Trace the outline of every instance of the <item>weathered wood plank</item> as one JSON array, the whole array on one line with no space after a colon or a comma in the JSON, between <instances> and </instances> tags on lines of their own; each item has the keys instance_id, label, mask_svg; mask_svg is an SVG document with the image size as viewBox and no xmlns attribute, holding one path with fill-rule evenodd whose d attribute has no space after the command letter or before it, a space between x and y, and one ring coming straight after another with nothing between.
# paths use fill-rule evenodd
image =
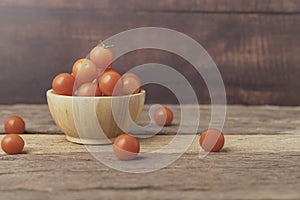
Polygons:
<instances>
[{"instance_id":1,"label":"weathered wood plank","mask_svg":"<svg viewBox=\"0 0 300 200\"><path fill-rule=\"evenodd\" d=\"M253 12L257 13L264 12L296 13L300 11L300 4L295 0L253 0L249 1L239 0L203 0L185 1L167 0L156 2L149 0L140 1L138 0L117 1L101 0L76 0L71 2L67 0L55 0L57 1L45 0L41 1L37 0L26 0L28 1L18 0L13 1L7 0L1 0L0 6L5 7L29 8L60 9L92 10L100 9L107 12L116 11L120 12L131 11L138 11L143 12L148 11L161 12Z\"/></svg>"},{"instance_id":2,"label":"weathered wood plank","mask_svg":"<svg viewBox=\"0 0 300 200\"><path fill-rule=\"evenodd\" d=\"M266 135L225 135L225 145L222 151L225 153L239 152L237 153L251 153L255 154L266 153L274 153L278 152L283 153L293 152L298 153L300 152L300 135L274 135L270 136ZM23 134L22 136L26 143L24 151L25 151L27 155L36 154L56 154L63 153L61 154L74 153L87 153L85 146L68 142L63 135L29 134ZM163 147L169 143L175 137L168 135L159 135L151 137L149 134L149 138L140 138L141 152L150 152ZM199 141L200 136L184 136L195 138L186 152L196 154L200 152ZM108 148L104 145L103 149L99 149L99 152L107 152ZM4 160L9 157L4 156L4 152L0 149L0 154ZM170 152L175 153L181 153L175 148ZM1 140L4 135L0 135L0 140Z\"/></svg>"},{"instance_id":3,"label":"weathered wood plank","mask_svg":"<svg viewBox=\"0 0 300 200\"><path fill-rule=\"evenodd\" d=\"M0 41L1 47L0 54L2 58L0 79L1 103L45 103L44 93L47 88L51 87L51 79L60 72L70 71L73 62L77 59L86 55L99 39L105 39L115 34L125 30L138 27L151 26L164 27L180 31L192 37L205 47L217 64L223 77L226 88L229 103L299 105L300 100L298 93L300 86L298 76L300 59L298 55L299 49L299 11L300 4L298 0L278 0L264 1L258 0L250 1L236 0L236 4L226 0L220 0L182 1L148 2L132 0L134 4L121 1L114 3L107 1L100 3L92 0L90 5L84 1L69 2L65 0L55 1L42 1L32 0L28 3L23 1L1 1L0 8ZM114 65L119 71L123 72L137 65L149 62L156 62L172 66L188 78L193 86L201 103L209 103L210 99L204 83L201 78L186 61L172 54L160 51L146 50L131 53L118 60ZM176 99L162 87L146 87L152 95L148 98L148 103L177 103ZM203 9L209 12L193 12L193 9ZM136 7L139 12L125 10ZM96 6L92 11L87 8ZM218 9L222 13L213 13ZM150 10L144 12L142 8ZM153 12L156 8L160 12ZM291 14L284 14L285 10ZM113 9L119 10L114 13Z\"/></svg>"},{"instance_id":4,"label":"weathered wood plank","mask_svg":"<svg viewBox=\"0 0 300 200\"><path fill-rule=\"evenodd\" d=\"M300 121L300 107L288 107L266 106L237 106L229 105L227 109L225 124L223 131L226 134L300 134L300 129L299 125ZM21 115L25 120L27 125L26 130L29 133L37 133L60 134L61 132L55 125L49 112L47 105L16 105L10 106L4 105L0 105L0 124L4 124L5 120L12 115ZM179 106L173 105L167 105L174 111L174 121L172 126L163 128L160 132L160 134L173 134L177 132L180 121L180 111ZM200 125L198 131L198 133L206 129L209 125L211 117L210 105L200 105ZM146 104L139 120L138 124L143 125L148 124L150 119L148 114L151 106ZM197 134L189 128L190 124L183 124L187 134ZM140 131L132 131L137 134L152 134L154 130L150 128L141 133ZM189 109L193 109L196 107L192 105L185 105ZM4 133L4 128L0 125L0 133Z\"/></svg>"},{"instance_id":5,"label":"weathered wood plank","mask_svg":"<svg viewBox=\"0 0 300 200\"><path fill-rule=\"evenodd\" d=\"M185 154L181 158L171 165L158 171L145 174L129 174L110 169L94 159L91 155L85 152L83 146L69 143L64 140L62 135L22 135L28 141L27 148L31 148L27 154L8 156L1 153L0 178L0 184L1 198L7 198L38 199L42 198L61 199L86 199L113 198L132 199L136 198L143 199L232 199L299 199L300 153L299 136L292 135L286 136L234 136L226 136L226 146L223 152L210 154L204 159L198 159L197 151L192 150ZM156 142L168 141L171 136L157 136L151 146L160 145ZM147 145L146 141L142 141L142 146Z\"/></svg>"},{"instance_id":6,"label":"weathered wood plank","mask_svg":"<svg viewBox=\"0 0 300 200\"><path fill-rule=\"evenodd\" d=\"M158 199L182 199L183 195L187 199L295 199L299 199L299 194L298 190L299 186L299 172L297 164L299 164L299 157L292 153L287 154L253 155L246 154L214 155L208 157L204 160L198 160L194 154L186 155L169 167L153 173L143 174L130 174L118 172L107 168L96 161L90 158L88 154L66 154L64 157L54 154L49 157L49 161L45 160L45 155L42 156L36 155L13 161L2 161L1 169L5 167L14 170L13 174L9 170L0 170L3 172L0 179L1 186L0 187L2 197L11 196L18 197L37 198L42 196L51 197L62 199L86 198L99 199L99 195L108 198L124 196L121 199L131 199L135 198L144 199L154 198ZM30 165L31 169L23 168ZM17 167L21 162L21 166Z\"/></svg>"}]
</instances>

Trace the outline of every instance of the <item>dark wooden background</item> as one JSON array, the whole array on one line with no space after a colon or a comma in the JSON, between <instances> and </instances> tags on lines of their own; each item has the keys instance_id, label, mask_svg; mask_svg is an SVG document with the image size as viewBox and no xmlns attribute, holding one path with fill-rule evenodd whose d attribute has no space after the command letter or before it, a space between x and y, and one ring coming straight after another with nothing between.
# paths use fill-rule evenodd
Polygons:
<instances>
[{"instance_id":1,"label":"dark wooden background","mask_svg":"<svg viewBox=\"0 0 300 200\"><path fill-rule=\"evenodd\" d=\"M166 27L185 33L199 42L210 54L216 63L223 77L227 94L228 103L235 104L265 104L288 105L300 105L300 55L300 0L189 0L185 1L171 0L160 1L146 0L72 0L0 0L0 93L0 104L27 103L45 103L45 92L51 85L51 81L55 75L61 72L70 71L72 64L77 58L84 57L95 44L101 39L105 39L117 33L133 28L148 26ZM201 103L209 103L209 99L205 84L186 61L170 53L154 50L143 50L130 53L117 60L114 65L121 73L137 65L150 62L159 62L173 67L186 76L193 86ZM145 87L148 91L147 103L176 103L176 99L163 87L151 85Z\"/></svg>"}]
</instances>

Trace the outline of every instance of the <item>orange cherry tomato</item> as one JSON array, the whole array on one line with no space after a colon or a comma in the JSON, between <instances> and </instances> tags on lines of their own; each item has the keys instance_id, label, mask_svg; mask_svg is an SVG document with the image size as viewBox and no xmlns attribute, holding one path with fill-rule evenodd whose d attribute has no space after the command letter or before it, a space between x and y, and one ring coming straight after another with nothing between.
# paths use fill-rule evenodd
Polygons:
<instances>
[{"instance_id":1,"label":"orange cherry tomato","mask_svg":"<svg viewBox=\"0 0 300 200\"><path fill-rule=\"evenodd\" d=\"M105 69L110 66L112 62L114 57L113 53L109 48L104 45L100 46L97 46L92 49L90 53L90 58L93 63L99 68Z\"/></svg>"},{"instance_id":2,"label":"orange cherry tomato","mask_svg":"<svg viewBox=\"0 0 300 200\"><path fill-rule=\"evenodd\" d=\"M101 92L99 88L98 84L90 83L86 83L82 84L78 89L77 92L77 96L101 96L102 93Z\"/></svg>"},{"instance_id":3,"label":"orange cherry tomato","mask_svg":"<svg viewBox=\"0 0 300 200\"><path fill-rule=\"evenodd\" d=\"M113 145L113 149L114 153L119 159L124 160L131 160L137 157L138 154L140 149L140 145L138 139L131 135L127 134L122 134L116 138Z\"/></svg>"},{"instance_id":4,"label":"orange cherry tomato","mask_svg":"<svg viewBox=\"0 0 300 200\"><path fill-rule=\"evenodd\" d=\"M108 68L103 71L105 72L112 72L119 73L119 72L112 68Z\"/></svg>"},{"instance_id":5,"label":"orange cherry tomato","mask_svg":"<svg viewBox=\"0 0 300 200\"><path fill-rule=\"evenodd\" d=\"M78 83L82 83L91 82L97 78L98 76L98 72L96 67L94 63L90 60L83 58L78 60L74 63L72 71L72 75L76 78L76 82Z\"/></svg>"},{"instance_id":6,"label":"orange cherry tomato","mask_svg":"<svg viewBox=\"0 0 300 200\"><path fill-rule=\"evenodd\" d=\"M8 154L18 154L22 152L24 147L24 140L19 135L15 134L9 134L5 136L4 136L1 142L1 146L3 151Z\"/></svg>"},{"instance_id":7,"label":"orange cherry tomato","mask_svg":"<svg viewBox=\"0 0 300 200\"><path fill-rule=\"evenodd\" d=\"M224 136L222 132L214 128L209 128L202 133L199 142L200 146L207 152L218 152L223 148L225 141L225 140Z\"/></svg>"},{"instance_id":8,"label":"orange cherry tomato","mask_svg":"<svg viewBox=\"0 0 300 200\"><path fill-rule=\"evenodd\" d=\"M25 123L23 119L21 117L17 116L12 116L8 118L4 125L5 131L9 134L13 133L16 134L20 134L24 133L25 129Z\"/></svg>"},{"instance_id":9,"label":"orange cherry tomato","mask_svg":"<svg viewBox=\"0 0 300 200\"><path fill-rule=\"evenodd\" d=\"M158 125L163 126L167 126L171 125L173 118L173 114L171 110L167 107L162 107L158 109L157 109L154 114L154 120Z\"/></svg>"},{"instance_id":10,"label":"orange cherry tomato","mask_svg":"<svg viewBox=\"0 0 300 200\"><path fill-rule=\"evenodd\" d=\"M71 74L66 73L62 73L58 75L54 78L54 79L52 83L52 87L55 94L66 95L72 96L75 79Z\"/></svg>"},{"instance_id":11,"label":"orange cherry tomato","mask_svg":"<svg viewBox=\"0 0 300 200\"><path fill-rule=\"evenodd\" d=\"M100 77L98 82L100 90L101 90L104 95L108 96L112 96L113 92L114 94L115 95L119 95L118 88L116 88L116 91L114 91L116 84L121 77L121 75L117 72L114 70L107 70L109 71L105 71Z\"/></svg>"},{"instance_id":12,"label":"orange cherry tomato","mask_svg":"<svg viewBox=\"0 0 300 200\"><path fill-rule=\"evenodd\" d=\"M121 77L122 85L122 91L124 95L135 94L140 92L141 82L140 78L134 74L132 73L126 73Z\"/></svg>"}]
</instances>

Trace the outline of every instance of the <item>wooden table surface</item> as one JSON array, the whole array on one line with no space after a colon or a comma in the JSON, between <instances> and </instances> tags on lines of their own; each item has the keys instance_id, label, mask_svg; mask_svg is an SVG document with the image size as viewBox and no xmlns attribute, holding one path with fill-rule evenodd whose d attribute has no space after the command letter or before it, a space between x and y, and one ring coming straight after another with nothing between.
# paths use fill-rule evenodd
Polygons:
<instances>
[{"instance_id":1,"label":"wooden table surface","mask_svg":"<svg viewBox=\"0 0 300 200\"><path fill-rule=\"evenodd\" d=\"M0 105L0 124L4 123L6 118L11 115L20 115L26 120L26 133L22 136L26 142L24 153L19 155L7 155L0 151L0 199L120 199L300 199L300 107L250 106L228 106L224 130L226 142L223 150L219 153L211 153L203 159L198 158L200 148L198 144L199 136L197 135L189 149L174 163L158 171L142 174L132 174L122 172L109 168L97 160L86 150L85 146L67 142L52 120L46 105ZM150 138L141 140L141 151L146 152L163 146L173 138L179 124L179 107L170 105L175 114L174 125L163 129L160 134ZM199 132L208 127L210 116L210 105L200 105L201 119ZM141 124L147 124L147 112L149 108L147 104L139 122ZM186 137L192 136L196 133L187 131ZM5 133L1 125L0 132Z\"/></svg>"}]
</instances>

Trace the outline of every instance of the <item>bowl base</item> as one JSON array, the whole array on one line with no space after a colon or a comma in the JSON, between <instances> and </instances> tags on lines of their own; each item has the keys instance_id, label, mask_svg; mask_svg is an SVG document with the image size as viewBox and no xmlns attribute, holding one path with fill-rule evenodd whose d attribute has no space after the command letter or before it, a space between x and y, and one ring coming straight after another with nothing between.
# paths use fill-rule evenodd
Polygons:
<instances>
[{"instance_id":1,"label":"bowl base","mask_svg":"<svg viewBox=\"0 0 300 200\"><path fill-rule=\"evenodd\" d=\"M113 142L108 139L85 139L77 138L69 136L66 135L66 139L71 142L73 143L86 145L90 144L88 145L97 145L112 144L112 143ZM115 138L111 138L112 141Z\"/></svg>"}]
</instances>

